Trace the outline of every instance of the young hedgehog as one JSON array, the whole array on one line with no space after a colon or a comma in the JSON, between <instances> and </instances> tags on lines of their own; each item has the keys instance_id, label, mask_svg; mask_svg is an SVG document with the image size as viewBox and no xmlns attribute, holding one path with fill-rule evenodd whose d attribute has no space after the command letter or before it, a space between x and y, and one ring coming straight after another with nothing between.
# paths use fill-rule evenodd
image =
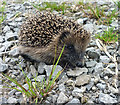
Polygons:
<instances>
[{"instance_id":1,"label":"young hedgehog","mask_svg":"<svg viewBox=\"0 0 120 105\"><path fill-rule=\"evenodd\" d=\"M53 64L55 53L55 47L57 50L56 55L56 59L57 59L65 43L65 48L63 52L62 56L60 60L60 64L67 64L76 67L74 66L78 66L81 67L83 64L84 54L87 46L90 41L90 33L89 33L85 30L78 24L73 21L68 19L64 19L62 16L58 16L54 14L47 12L48 13L42 12L38 12L37 14L29 19L24 23L23 24L20 30L19 37L19 47L20 55L24 58L28 60L40 62L44 62L47 64Z\"/></svg>"}]
</instances>

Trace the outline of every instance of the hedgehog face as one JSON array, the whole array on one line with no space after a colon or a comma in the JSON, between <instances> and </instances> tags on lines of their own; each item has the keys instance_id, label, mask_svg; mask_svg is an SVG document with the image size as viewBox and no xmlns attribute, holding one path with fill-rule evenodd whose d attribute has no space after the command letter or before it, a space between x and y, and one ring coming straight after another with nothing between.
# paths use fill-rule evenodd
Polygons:
<instances>
[{"instance_id":1,"label":"hedgehog face","mask_svg":"<svg viewBox=\"0 0 120 105\"><path fill-rule=\"evenodd\" d=\"M84 63L84 57L85 51L89 42L90 42L90 35L85 35L85 34L83 35L78 32L79 33L75 33L68 31L64 31L59 38L59 43L63 43L65 44L65 48L61 59L70 63L74 66L77 66L82 67ZM62 46L63 48L63 44L62 44L58 44L61 45L62 45L61 48Z\"/></svg>"}]
</instances>

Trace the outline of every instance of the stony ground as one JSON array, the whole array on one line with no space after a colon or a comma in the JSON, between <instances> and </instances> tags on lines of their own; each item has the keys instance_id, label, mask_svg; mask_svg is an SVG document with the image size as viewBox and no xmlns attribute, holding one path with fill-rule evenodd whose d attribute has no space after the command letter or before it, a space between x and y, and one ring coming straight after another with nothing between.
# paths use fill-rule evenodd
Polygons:
<instances>
[{"instance_id":1,"label":"stony ground","mask_svg":"<svg viewBox=\"0 0 120 105\"><path fill-rule=\"evenodd\" d=\"M71 103L92 103L96 104L111 103L119 103L120 99L119 95L119 83L114 81L115 79L115 70L116 66L111 59L107 56L105 52L100 50L96 43L96 41L94 37L93 37L96 33L101 32L106 29L107 29L107 25L97 25L95 19L90 19L87 17L83 18L81 17L83 13L77 11L68 17L68 14L64 17L69 18L76 19L78 23L83 25L86 29L92 33L92 39L86 51L85 62L85 67L81 68L76 67L74 70L69 69L62 74L56 85L55 89L53 89L49 96L42 102L45 103L62 103L66 104ZM18 79L16 80L20 83L24 83L23 86L28 90L28 86L23 81L24 74L21 71L21 67L31 80L32 80L34 75L38 72L37 82L42 80L42 78L49 76L52 68L52 65L47 65L43 63L38 64L38 66L36 66L30 62L26 62L24 59L19 56L17 56L18 52L17 46L18 44L18 34L19 28L21 25L34 9L29 2L26 2L22 4L8 3L7 4L6 8L7 8L6 12L7 16L4 22L2 23L0 33L0 73L3 73L2 72L7 74L13 78ZM22 93L19 92L15 90L7 89L3 89L2 86L5 85L5 81L10 83L13 87L14 86L16 85L7 80L0 74L0 103L25 103ZM117 58L118 66L119 71L120 69L120 59L118 56L119 52L117 48L118 48L118 44L117 42L112 44L106 45L106 47L108 51L112 56L115 54ZM108 10L111 10L115 8L115 5L112 3L107 3ZM113 20L112 24L109 26L114 26L117 30L118 26L117 20ZM60 70L62 70L62 67L58 65L54 74L52 75L54 75ZM59 14L57 11L53 11L54 13ZM99 6L103 4L103 1L102 4L98 4Z\"/></svg>"}]
</instances>

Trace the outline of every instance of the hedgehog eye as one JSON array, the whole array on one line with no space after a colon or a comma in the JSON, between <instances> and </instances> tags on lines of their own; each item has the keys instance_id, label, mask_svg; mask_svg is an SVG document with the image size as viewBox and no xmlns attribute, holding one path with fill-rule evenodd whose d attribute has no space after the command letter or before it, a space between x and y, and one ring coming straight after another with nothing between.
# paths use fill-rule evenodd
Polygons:
<instances>
[{"instance_id":1,"label":"hedgehog eye","mask_svg":"<svg viewBox=\"0 0 120 105\"><path fill-rule=\"evenodd\" d=\"M67 45L65 46L68 50L73 51L75 50L73 45L69 44L71 45Z\"/></svg>"}]
</instances>

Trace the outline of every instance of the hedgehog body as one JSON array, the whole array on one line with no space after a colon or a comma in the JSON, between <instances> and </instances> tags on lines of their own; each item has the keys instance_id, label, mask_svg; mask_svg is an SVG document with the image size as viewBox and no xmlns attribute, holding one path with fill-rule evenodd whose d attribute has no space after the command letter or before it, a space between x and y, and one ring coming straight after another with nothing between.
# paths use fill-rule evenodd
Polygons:
<instances>
[{"instance_id":1,"label":"hedgehog body","mask_svg":"<svg viewBox=\"0 0 120 105\"><path fill-rule=\"evenodd\" d=\"M30 60L34 60L40 62L44 62L48 64L52 64L54 60L55 52L55 47L57 51L56 54L56 60L59 55L62 49L64 44L65 44L65 48L61 59L59 60L63 63L64 62L66 62L72 65L81 65L82 63L86 47L90 41L90 33L89 33L85 30L78 24L73 21L68 19L64 19L62 16L58 16L54 14L47 12L38 12L37 14L26 21L21 27L19 35L19 47L20 53L23 57L27 59L28 57Z\"/></svg>"}]
</instances>

